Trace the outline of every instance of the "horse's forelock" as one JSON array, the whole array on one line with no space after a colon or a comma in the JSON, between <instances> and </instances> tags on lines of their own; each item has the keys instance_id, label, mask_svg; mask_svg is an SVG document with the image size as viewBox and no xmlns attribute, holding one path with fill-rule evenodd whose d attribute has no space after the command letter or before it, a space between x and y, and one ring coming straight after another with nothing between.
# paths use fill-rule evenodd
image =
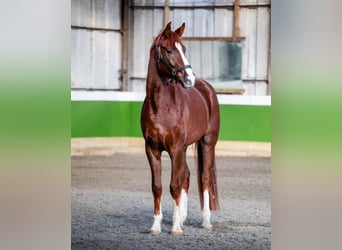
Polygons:
<instances>
[{"instance_id":1,"label":"horse's forelock","mask_svg":"<svg viewBox=\"0 0 342 250\"><path fill-rule=\"evenodd\" d=\"M180 37L174 32L171 32L171 37L167 40L169 40L171 44L175 44L176 42L181 43Z\"/></svg>"},{"instance_id":2,"label":"horse's forelock","mask_svg":"<svg viewBox=\"0 0 342 250\"><path fill-rule=\"evenodd\" d=\"M175 44L176 42L181 43L180 37L174 32L170 32L170 38L167 38L167 40L169 40L171 44ZM163 33L160 33L155 39L152 44L151 49L151 50L155 49L158 45L160 40L162 39L163 35Z\"/></svg>"}]
</instances>

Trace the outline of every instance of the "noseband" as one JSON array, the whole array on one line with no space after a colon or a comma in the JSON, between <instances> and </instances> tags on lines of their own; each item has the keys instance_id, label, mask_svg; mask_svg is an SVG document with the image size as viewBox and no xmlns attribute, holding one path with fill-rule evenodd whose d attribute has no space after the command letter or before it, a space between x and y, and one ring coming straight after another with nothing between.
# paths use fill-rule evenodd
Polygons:
<instances>
[{"instance_id":1,"label":"noseband","mask_svg":"<svg viewBox=\"0 0 342 250\"><path fill-rule=\"evenodd\" d=\"M157 66L159 71L161 72L160 66L160 62L162 62L168 69L170 74L170 78L169 80L170 82L174 82L176 80L176 76L178 72L180 72L185 69L190 68L192 68L191 65L184 65L179 67L175 69L172 65L163 58L161 52L161 42L160 39L158 45L157 49L158 57Z\"/></svg>"}]
</instances>

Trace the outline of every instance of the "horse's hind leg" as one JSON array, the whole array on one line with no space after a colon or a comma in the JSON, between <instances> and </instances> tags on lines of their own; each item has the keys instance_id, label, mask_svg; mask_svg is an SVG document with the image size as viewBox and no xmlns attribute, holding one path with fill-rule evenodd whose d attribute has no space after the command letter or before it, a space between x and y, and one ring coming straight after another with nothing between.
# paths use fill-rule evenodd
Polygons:
<instances>
[{"instance_id":1,"label":"horse's hind leg","mask_svg":"<svg viewBox=\"0 0 342 250\"><path fill-rule=\"evenodd\" d=\"M182 149L171 155L172 167L172 173L170 187L170 191L172 196L174 200L173 224L171 232L174 235L183 235L182 227L187 215L187 205L189 184L190 172L187 166L186 161L186 148Z\"/></svg>"},{"instance_id":2,"label":"horse's hind leg","mask_svg":"<svg viewBox=\"0 0 342 250\"><path fill-rule=\"evenodd\" d=\"M198 150L200 155L198 165L199 163L199 170L200 174L199 178L200 184L200 190L202 198L202 211L203 221L202 226L206 228L212 228L210 220L211 214L210 210L215 210L219 208L217 188L216 178L215 151L216 139L209 136L204 136L200 141Z\"/></svg>"},{"instance_id":3,"label":"horse's hind leg","mask_svg":"<svg viewBox=\"0 0 342 250\"><path fill-rule=\"evenodd\" d=\"M158 150L152 149L150 146L146 145L145 148L146 152L149 162L151 170L152 178L152 190L154 198L154 221L152 226L150 230L150 234L159 234L161 231L162 214L161 205L162 186L161 179L161 152Z\"/></svg>"}]
</instances>

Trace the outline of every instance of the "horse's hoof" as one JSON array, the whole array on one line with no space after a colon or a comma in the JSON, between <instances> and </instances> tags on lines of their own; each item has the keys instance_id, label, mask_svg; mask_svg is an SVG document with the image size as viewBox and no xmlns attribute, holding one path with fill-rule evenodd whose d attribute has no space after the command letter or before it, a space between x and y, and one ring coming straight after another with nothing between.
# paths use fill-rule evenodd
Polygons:
<instances>
[{"instance_id":1,"label":"horse's hoof","mask_svg":"<svg viewBox=\"0 0 342 250\"><path fill-rule=\"evenodd\" d=\"M149 232L150 235L157 235L161 233L161 231L157 230L153 230L152 228Z\"/></svg>"},{"instance_id":2,"label":"horse's hoof","mask_svg":"<svg viewBox=\"0 0 342 250\"><path fill-rule=\"evenodd\" d=\"M172 230L171 233L171 234L175 236L179 236L183 235L183 231L176 230Z\"/></svg>"}]
</instances>

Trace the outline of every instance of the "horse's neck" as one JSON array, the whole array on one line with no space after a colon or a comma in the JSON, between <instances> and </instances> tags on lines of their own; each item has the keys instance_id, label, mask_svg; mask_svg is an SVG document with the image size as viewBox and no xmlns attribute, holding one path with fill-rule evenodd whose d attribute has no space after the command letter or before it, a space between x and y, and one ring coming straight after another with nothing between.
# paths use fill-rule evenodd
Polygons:
<instances>
[{"instance_id":1,"label":"horse's neck","mask_svg":"<svg viewBox=\"0 0 342 250\"><path fill-rule=\"evenodd\" d=\"M175 87L167 83L168 80L167 77L160 77L157 70L156 63L150 60L146 84L146 94L147 100L155 113L161 112L162 113L169 108L175 104L176 104L176 92Z\"/></svg>"},{"instance_id":2,"label":"horse's neck","mask_svg":"<svg viewBox=\"0 0 342 250\"><path fill-rule=\"evenodd\" d=\"M146 93L147 97L151 98L153 96L163 87L163 83L166 83L167 79L165 79L159 76L155 60L152 57L149 62L148 69L146 85Z\"/></svg>"}]
</instances>

